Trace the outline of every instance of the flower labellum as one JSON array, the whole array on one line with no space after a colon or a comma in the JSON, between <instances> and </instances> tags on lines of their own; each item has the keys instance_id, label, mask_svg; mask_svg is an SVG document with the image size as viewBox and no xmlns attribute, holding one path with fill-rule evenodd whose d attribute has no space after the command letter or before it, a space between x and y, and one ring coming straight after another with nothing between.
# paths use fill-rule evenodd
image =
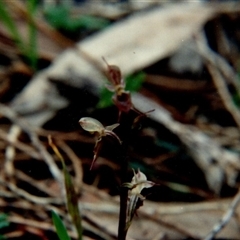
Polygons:
<instances>
[{"instance_id":1,"label":"flower labellum","mask_svg":"<svg viewBox=\"0 0 240 240\"><path fill-rule=\"evenodd\" d=\"M145 188L149 188L156 184L152 182L147 180L147 178L145 174L143 173L138 169L138 170L137 174L133 169L134 175L132 179L131 183L133 187L130 192L131 195L136 195L141 194L141 191Z\"/></svg>"}]
</instances>

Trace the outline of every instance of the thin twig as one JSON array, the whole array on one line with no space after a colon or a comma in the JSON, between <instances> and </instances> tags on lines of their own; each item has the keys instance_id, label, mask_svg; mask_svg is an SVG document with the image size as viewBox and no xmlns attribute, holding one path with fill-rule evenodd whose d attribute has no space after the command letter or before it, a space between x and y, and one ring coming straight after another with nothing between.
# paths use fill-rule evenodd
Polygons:
<instances>
[{"instance_id":1,"label":"thin twig","mask_svg":"<svg viewBox=\"0 0 240 240\"><path fill-rule=\"evenodd\" d=\"M47 197L39 197L31 194L22 189L21 189L11 182L7 182L3 179L0 176L0 183L3 185L7 186L11 191L17 195L37 204L45 205L46 204L58 204L58 205L63 203L62 199L58 198L54 198L50 197L46 198Z\"/></svg>"},{"instance_id":2,"label":"thin twig","mask_svg":"<svg viewBox=\"0 0 240 240\"><path fill-rule=\"evenodd\" d=\"M43 159L46 163L48 166L50 171L54 177L58 182L62 183L62 176L61 171L60 171L52 157L47 151L39 139L34 128L35 127L30 126L32 125L24 119L19 117L10 107L5 106L5 105L0 103L0 114L1 114L6 117L10 120L15 124L19 126L23 131L27 133L31 140L33 145L39 152Z\"/></svg>"},{"instance_id":3,"label":"thin twig","mask_svg":"<svg viewBox=\"0 0 240 240\"><path fill-rule=\"evenodd\" d=\"M55 197L61 198L61 197L58 190L58 195L55 190L54 192L53 189L48 186L41 181L38 181L19 170L15 170L15 177L30 184L34 187L54 198ZM63 205L64 204L64 200L62 200Z\"/></svg>"},{"instance_id":4,"label":"thin twig","mask_svg":"<svg viewBox=\"0 0 240 240\"><path fill-rule=\"evenodd\" d=\"M8 145L5 152L5 167L4 165L5 171L8 175L9 176L13 176L14 174L14 169L13 162L15 158L15 153L16 155L15 147L12 145ZM12 125L7 136L7 141L12 142L16 142L17 139L21 131L20 127L14 124L15 125Z\"/></svg>"},{"instance_id":5,"label":"thin twig","mask_svg":"<svg viewBox=\"0 0 240 240\"><path fill-rule=\"evenodd\" d=\"M2 139L9 144L17 149L25 153L31 157L35 159L41 159L41 157L39 153L32 147L16 139L14 141L8 138L8 134L1 129L0 130L0 138Z\"/></svg>"},{"instance_id":6,"label":"thin twig","mask_svg":"<svg viewBox=\"0 0 240 240\"><path fill-rule=\"evenodd\" d=\"M204 239L205 240L209 240L213 239L216 235L217 234L228 224L238 205L240 201L240 188L238 192L236 195L230 205L228 209L224 215L223 216L221 220L214 226L212 230Z\"/></svg>"},{"instance_id":7,"label":"thin twig","mask_svg":"<svg viewBox=\"0 0 240 240\"><path fill-rule=\"evenodd\" d=\"M216 58L209 49L206 42L206 39L203 33L196 36L196 40L199 52L206 62L207 63L206 65L212 77L212 79L221 98L226 108L232 116L236 123L239 129L240 129L240 112L239 110L233 102L232 96L228 90L226 83L225 76L223 75L228 75L230 74L226 74L226 68L220 67L219 62L223 62L221 61L216 61ZM238 86L237 88L237 92L239 90Z\"/></svg>"},{"instance_id":8,"label":"thin twig","mask_svg":"<svg viewBox=\"0 0 240 240\"><path fill-rule=\"evenodd\" d=\"M47 230L51 230L54 231L55 229L51 223L41 221L37 221L32 219L26 219L25 217L17 216L9 216L7 220L13 223L23 224L29 226L39 229ZM76 238L76 236L75 232L71 231L69 231L67 232L71 235L69 236Z\"/></svg>"}]
</instances>

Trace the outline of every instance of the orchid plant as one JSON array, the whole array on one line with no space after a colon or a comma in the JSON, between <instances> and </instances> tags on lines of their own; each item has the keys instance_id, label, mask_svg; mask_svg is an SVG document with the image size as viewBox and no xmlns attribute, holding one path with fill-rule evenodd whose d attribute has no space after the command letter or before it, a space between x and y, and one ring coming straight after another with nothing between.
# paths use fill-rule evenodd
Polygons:
<instances>
[{"instance_id":1,"label":"orchid plant","mask_svg":"<svg viewBox=\"0 0 240 240\"><path fill-rule=\"evenodd\" d=\"M124 144L123 151L127 151L126 143L121 141L119 137L113 130L121 125L121 117L123 113L127 115L130 111L134 111L138 115L133 120L132 125L134 125L136 121L140 121L143 116L145 117L147 113L143 113L136 109L132 103L131 98L130 92L125 90L125 82L120 70L117 66L108 64L105 59L103 59L107 65L107 75L109 82L106 86L108 90L114 92L112 100L118 109L119 113L118 123L108 126L104 127L103 124L96 119L89 117L84 117L79 120L81 127L88 132L97 134L97 139L94 148L94 154L90 169L91 170L99 155L100 149L102 142L102 137L110 137L116 140L122 147L122 143ZM147 179L146 175L138 169L137 173L133 170L134 175L131 182L124 183L123 177L122 180L122 187L120 193L120 212L119 219L118 236L118 240L125 240L126 238L127 232L131 224L133 218L136 213L137 209L142 205L145 198L141 193L144 188L150 188L155 184ZM127 174L128 169L122 166L123 172L123 176ZM126 159L127 158L123 159L123 166ZM125 132L131 131L131 128ZM126 156L126 152L122 155ZM146 112L148 113L153 110Z\"/></svg>"}]
</instances>

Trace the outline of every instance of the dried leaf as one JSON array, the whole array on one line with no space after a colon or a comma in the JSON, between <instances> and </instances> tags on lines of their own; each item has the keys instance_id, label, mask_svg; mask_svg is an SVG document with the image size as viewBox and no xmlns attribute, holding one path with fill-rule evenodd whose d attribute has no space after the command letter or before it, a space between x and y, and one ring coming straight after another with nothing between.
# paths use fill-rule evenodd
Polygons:
<instances>
[{"instance_id":1,"label":"dried leaf","mask_svg":"<svg viewBox=\"0 0 240 240\"><path fill-rule=\"evenodd\" d=\"M208 19L211 18L216 11L213 7L203 4L196 4L182 3L161 7L157 7L150 11L143 11L113 25L98 34L94 35L79 43L78 47L83 51L95 59L99 59L103 56L110 62L120 67L123 74L130 73L143 68L171 54L181 46L187 39L191 38L193 34L197 32Z\"/></svg>"}]
</instances>

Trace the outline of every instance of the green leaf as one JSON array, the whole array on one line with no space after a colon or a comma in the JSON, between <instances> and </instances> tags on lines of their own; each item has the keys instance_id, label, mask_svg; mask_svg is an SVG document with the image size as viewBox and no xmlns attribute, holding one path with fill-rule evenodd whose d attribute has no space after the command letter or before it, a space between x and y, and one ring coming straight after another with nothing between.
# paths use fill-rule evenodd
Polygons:
<instances>
[{"instance_id":1,"label":"green leaf","mask_svg":"<svg viewBox=\"0 0 240 240\"><path fill-rule=\"evenodd\" d=\"M52 212L52 219L57 232L58 236L60 240L71 240L71 238L69 236L65 226L64 225L61 219L57 213L53 211Z\"/></svg>"},{"instance_id":2,"label":"green leaf","mask_svg":"<svg viewBox=\"0 0 240 240\"><path fill-rule=\"evenodd\" d=\"M62 5L57 6L59 7L48 7L45 11L45 16L48 22L55 28L59 29L63 27L66 23L69 18L69 11L67 7L68 6Z\"/></svg>"},{"instance_id":3,"label":"green leaf","mask_svg":"<svg viewBox=\"0 0 240 240\"><path fill-rule=\"evenodd\" d=\"M111 92L107 89L105 87L101 89L100 95L100 99L96 107L99 108L105 108L110 106L113 105L112 99L113 93L114 92Z\"/></svg>"},{"instance_id":4,"label":"green leaf","mask_svg":"<svg viewBox=\"0 0 240 240\"><path fill-rule=\"evenodd\" d=\"M134 92L138 91L141 87L144 81L146 74L142 72L138 72L138 73L127 76L126 81L126 90L131 91L129 92Z\"/></svg>"},{"instance_id":5,"label":"green leaf","mask_svg":"<svg viewBox=\"0 0 240 240\"><path fill-rule=\"evenodd\" d=\"M111 23L107 20L99 17L84 15L82 15L78 17L72 17L70 13L70 6L64 3L61 4L57 6L59 7L50 7L45 10L45 16L48 22L55 28L60 30L64 30L68 32L75 32L82 29L93 30L98 30L104 28L110 24Z\"/></svg>"},{"instance_id":6,"label":"green leaf","mask_svg":"<svg viewBox=\"0 0 240 240\"><path fill-rule=\"evenodd\" d=\"M98 17L86 15L83 15L76 19L78 21L79 27L84 28L90 30L99 30L104 28L108 26L111 23L108 20Z\"/></svg>"}]
</instances>

